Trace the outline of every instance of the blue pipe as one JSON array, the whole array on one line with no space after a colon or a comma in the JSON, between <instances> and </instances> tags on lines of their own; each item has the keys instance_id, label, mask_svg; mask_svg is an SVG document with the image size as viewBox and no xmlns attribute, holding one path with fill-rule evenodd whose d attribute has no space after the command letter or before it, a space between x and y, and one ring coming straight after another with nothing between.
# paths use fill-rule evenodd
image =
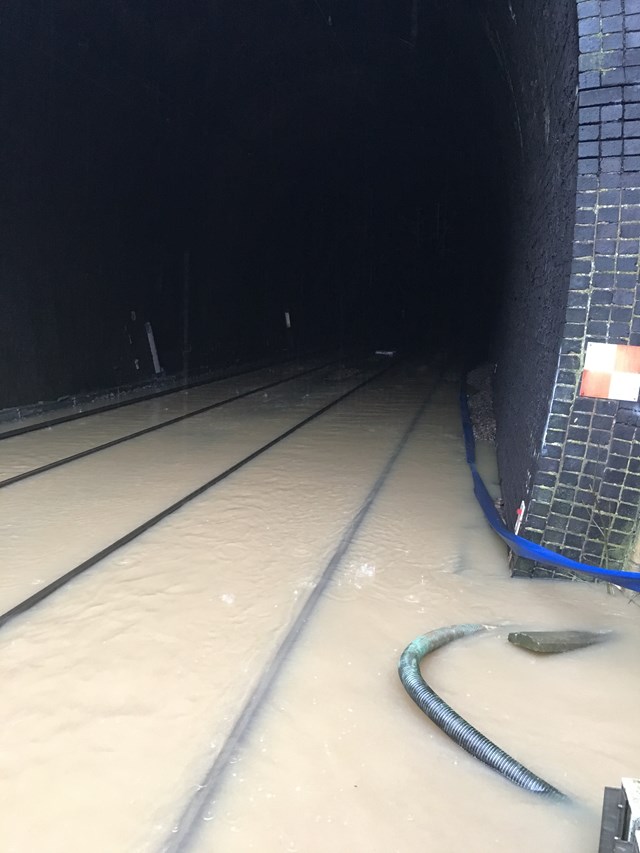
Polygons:
<instances>
[{"instance_id":1,"label":"blue pipe","mask_svg":"<svg viewBox=\"0 0 640 853\"><path fill-rule=\"evenodd\" d=\"M481 506L487 520L493 529L516 555L549 567L567 569L573 572L598 578L636 592L640 592L640 573L606 569L578 562L561 555L511 532L504 524L498 513L482 479L477 471L475 453L475 444L466 391L464 386L459 396L467 461L471 470L475 495Z\"/></svg>"}]
</instances>

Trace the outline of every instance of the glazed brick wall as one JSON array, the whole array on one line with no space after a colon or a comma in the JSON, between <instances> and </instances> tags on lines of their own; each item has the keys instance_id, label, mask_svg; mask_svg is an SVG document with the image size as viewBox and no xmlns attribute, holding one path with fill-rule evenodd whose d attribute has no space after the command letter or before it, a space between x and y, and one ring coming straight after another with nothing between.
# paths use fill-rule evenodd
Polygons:
<instances>
[{"instance_id":1,"label":"glazed brick wall","mask_svg":"<svg viewBox=\"0 0 640 853\"><path fill-rule=\"evenodd\" d=\"M528 505L521 533L573 559L617 569L628 567L635 537L640 499L640 408L637 404L578 397L577 393L588 341L640 345L640 306L638 280L640 245L640 0L580 0L576 3L578 26L578 116L577 177L571 271L566 281L567 292L561 343L556 353L557 368L539 452L530 457L528 478L520 487ZM521 559L514 564L516 573L544 573Z\"/></svg>"}]
</instances>

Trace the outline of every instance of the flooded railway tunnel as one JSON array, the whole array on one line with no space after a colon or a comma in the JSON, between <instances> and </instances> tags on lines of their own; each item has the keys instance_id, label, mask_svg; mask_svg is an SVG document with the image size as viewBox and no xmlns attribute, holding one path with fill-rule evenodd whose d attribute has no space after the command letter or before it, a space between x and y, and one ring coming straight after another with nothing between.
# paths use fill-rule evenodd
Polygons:
<instances>
[{"instance_id":1,"label":"flooded railway tunnel","mask_svg":"<svg viewBox=\"0 0 640 853\"><path fill-rule=\"evenodd\" d=\"M2 213L0 281L0 669L8 691L0 710L0 820L10 853L174 851L401 851L458 845L470 851L596 850L602 788L638 774L638 603L634 593L606 584L565 583L567 572L512 553L493 535L473 494L458 400L461 378L484 395L491 441L478 440L477 467L507 529L570 560L615 571L637 572L640 495L640 4L633 0L465 0L453 6L440 0L289 0L204 3L100 0L82 8L61 0L8 0L0 28ZM424 663L430 682L469 721L571 798L569 805L544 802L502 780L447 740L405 695L395 670L402 650L417 635L458 622L491 626L484 636L454 644ZM512 630L593 630L612 639L601 646L541 659L503 643Z\"/></svg>"}]
</instances>

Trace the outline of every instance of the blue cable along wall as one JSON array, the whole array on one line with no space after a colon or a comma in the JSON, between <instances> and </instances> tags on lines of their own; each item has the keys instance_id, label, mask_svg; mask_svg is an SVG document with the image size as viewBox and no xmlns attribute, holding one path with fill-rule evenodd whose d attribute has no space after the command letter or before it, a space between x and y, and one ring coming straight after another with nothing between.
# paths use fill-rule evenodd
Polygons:
<instances>
[{"instance_id":1,"label":"blue cable along wall","mask_svg":"<svg viewBox=\"0 0 640 853\"><path fill-rule=\"evenodd\" d=\"M476 467L475 444L466 390L463 386L460 395L460 404L467 461L472 473L475 495L481 506L487 520L493 529L516 555L549 567L567 569L578 574L598 578L640 593L640 573L612 570L581 563L563 556L513 533L505 526L496 509L493 501Z\"/></svg>"}]
</instances>

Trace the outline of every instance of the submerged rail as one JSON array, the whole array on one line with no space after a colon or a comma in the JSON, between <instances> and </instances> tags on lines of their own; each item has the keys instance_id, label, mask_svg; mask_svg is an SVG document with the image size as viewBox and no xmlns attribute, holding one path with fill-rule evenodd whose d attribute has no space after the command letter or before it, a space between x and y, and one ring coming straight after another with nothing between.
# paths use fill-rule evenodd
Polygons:
<instances>
[{"instance_id":1,"label":"submerged rail","mask_svg":"<svg viewBox=\"0 0 640 853\"><path fill-rule=\"evenodd\" d=\"M125 534L18 604L0 615L0 628L38 605L64 587L73 580L177 511L206 492L213 488L236 472L287 438L390 370L393 365L386 365L383 369L378 371L295 424L163 510Z\"/></svg>"},{"instance_id":2,"label":"submerged rail","mask_svg":"<svg viewBox=\"0 0 640 853\"><path fill-rule=\"evenodd\" d=\"M180 816L174 831L170 833L161 849L162 853L186 853L196 841L202 825L203 815L222 784L227 769L246 738L254 721L269 697L276 681L295 644L308 623L320 599L365 520L397 460L404 449L430 402L439 384L439 378L436 379L407 426L359 509L345 530L336 549L318 578L292 625L263 671L240 712L221 749Z\"/></svg>"},{"instance_id":3,"label":"submerged rail","mask_svg":"<svg viewBox=\"0 0 640 853\"><path fill-rule=\"evenodd\" d=\"M259 365L258 367L254 366L232 373L213 376L209 373L206 378L200 378L156 391L88 409L56 417L4 431L0 431L0 441L84 418L133 405L173 394L178 394L186 390L225 380L232 379L262 370L287 364L291 359Z\"/></svg>"},{"instance_id":4,"label":"submerged rail","mask_svg":"<svg viewBox=\"0 0 640 853\"><path fill-rule=\"evenodd\" d=\"M167 420L92 447L10 477L0 480L0 489L4 488L37 475L45 473L61 466L87 457L91 455L170 426L180 422L277 386L331 366L336 361L332 361L319 366L300 371L294 374L230 396L216 402L173 417Z\"/></svg>"}]
</instances>

